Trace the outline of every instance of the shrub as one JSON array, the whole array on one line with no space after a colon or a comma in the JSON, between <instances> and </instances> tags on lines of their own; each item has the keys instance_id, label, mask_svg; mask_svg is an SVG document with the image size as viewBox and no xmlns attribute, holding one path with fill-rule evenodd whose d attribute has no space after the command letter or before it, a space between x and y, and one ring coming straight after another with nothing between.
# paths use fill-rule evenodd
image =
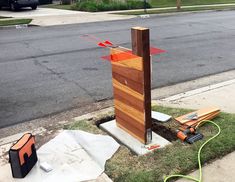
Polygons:
<instances>
[{"instance_id":1,"label":"shrub","mask_svg":"<svg viewBox=\"0 0 235 182\"><path fill-rule=\"evenodd\" d=\"M80 1L77 1L75 5L72 6L72 9L83 11L88 11L92 12L101 11L120 10L133 9L140 9L144 8L144 3L143 1L135 0L120 1L110 0L84 0ZM147 8L151 8L150 4L148 2L146 5Z\"/></svg>"},{"instance_id":2,"label":"shrub","mask_svg":"<svg viewBox=\"0 0 235 182\"><path fill-rule=\"evenodd\" d=\"M130 0L128 0L127 3L129 5L130 9L140 9L144 8L144 1ZM151 8L151 6L147 1L146 6L146 8Z\"/></svg>"},{"instance_id":3,"label":"shrub","mask_svg":"<svg viewBox=\"0 0 235 182\"><path fill-rule=\"evenodd\" d=\"M83 1L81 2L77 2L73 7L72 5L72 9L74 9L84 11L96 12L97 10L97 6L95 1Z\"/></svg>"},{"instance_id":4,"label":"shrub","mask_svg":"<svg viewBox=\"0 0 235 182\"><path fill-rule=\"evenodd\" d=\"M41 5L48 4L52 4L52 0L39 0L39 4Z\"/></svg>"},{"instance_id":5,"label":"shrub","mask_svg":"<svg viewBox=\"0 0 235 182\"><path fill-rule=\"evenodd\" d=\"M71 0L61 0L62 5L67 5L71 4Z\"/></svg>"}]
</instances>

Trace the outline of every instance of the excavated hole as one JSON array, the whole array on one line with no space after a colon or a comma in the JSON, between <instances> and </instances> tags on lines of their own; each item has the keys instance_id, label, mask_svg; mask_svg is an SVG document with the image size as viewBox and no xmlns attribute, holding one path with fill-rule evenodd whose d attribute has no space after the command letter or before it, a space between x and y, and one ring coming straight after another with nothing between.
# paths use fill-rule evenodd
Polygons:
<instances>
[{"instance_id":1,"label":"excavated hole","mask_svg":"<svg viewBox=\"0 0 235 182\"><path fill-rule=\"evenodd\" d=\"M102 118L97 120L96 122L95 120L95 124L99 129L99 125L113 120L115 119L115 115L109 115L111 116L106 116Z\"/></svg>"},{"instance_id":2,"label":"excavated hole","mask_svg":"<svg viewBox=\"0 0 235 182\"><path fill-rule=\"evenodd\" d=\"M152 131L153 131L164 138L171 142L176 140L179 138L177 138L175 130L171 128L165 126L160 123L154 122L152 124Z\"/></svg>"},{"instance_id":3,"label":"excavated hole","mask_svg":"<svg viewBox=\"0 0 235 182\"><path fill-rule=\"evenodd\" d=\"M163 137L169 141L173 141L177 140L176 134L175 130L162 124L163 123L154 122L153 120L152 124L153 122L152 126L152 130L159 135ZM97 120L94 122L97 127L99 128L99 125L110 121L115 119L115 115L109 115L111 116L106 116L102 118Z\"/></svg>"}]
</instances>

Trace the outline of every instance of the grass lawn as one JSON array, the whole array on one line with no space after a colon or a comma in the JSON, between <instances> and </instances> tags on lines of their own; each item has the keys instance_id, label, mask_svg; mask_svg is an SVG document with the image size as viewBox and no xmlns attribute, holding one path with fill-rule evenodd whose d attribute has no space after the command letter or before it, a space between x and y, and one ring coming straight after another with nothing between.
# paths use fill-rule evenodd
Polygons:
<instances>
[{"instance_id":1,"label":"grass lawn","mask_svg":"<svg viewBox=\"0 0 235 182\"><path fill-rule=\"evenodd\" d=\"M49 4L47 5L43 5L40 7L50 8L61 9L68 10L72 10L71 5L67 5L53 4Z\"/></svg>"},{"instance_id":2,"label":"grass lawn","mask_svg":"<svg viewBox=\"0 0 235 182\"><path fill-rule=\"evenodd\" d=\"M182 0L181 3L182 6L197 5L203 5L218 4L235 3L235 0ZM168 7L175 7L176 5L176 0L150 0L148 1L153 8ZM50 4L48 5L44 5L40 7L52 8L70 10L77 10L73 8L72 9L72 5L66 5L54 4ZM188 8L187 11L205 10L206 9L204 8L196 8L198 9L194 9L190 10ZM168 11L154 12L154 11L150 13L162 13L176 11L170 10ZM213 10L215 8L211 7L207 7L206 10L211 9ZM220 9L223 8L225 7L220 7ZM186 11L187 10L182 10L182 11Z\"/></svg>"},{"instance_id":3,"label":"grass lawn","mask_svg":"<svg viewBox=\"0 0 235 182\"><path fill-rule=\"evenodd\" d=\"M181 8L181 10L180 11L176 9L160 10L153 10L149 9L147 10L147 14L154 14L168 13L181 12L194 11L211 10L227 10L225 9L229 10L233 10L235 9L235 5L233 6L226 6L210 7L201 7L185 8ZM128 15L139 15L146 14L143 10L138 10L130 12L115 13L113 14Z\"/></svg>"},{"instance_id":4,"label":"grass lawn","mask_svg":"<svg viewBox=\"0 0 235 182\"><path fill-rule=\"evenodd\" d=\"M0 20L0 26L6 26L15 25L24 24L28 24L33 20L31 19L11 19L13 20L9 19L11 20Z\"/></svg>"},{"instance_id":5,"label":"grass lawn","mask_svg":"<svg viewBox=\"0 0 235 182\"><path fill-rule=\"evenodd\" d=\"M125 182L123 181L134 182L138 181L145 182L158 182L163 181L164 176L171 174L186 174L193 170L198 168L197 157L197 153L199 148L205 140L217 133L217 129L213 126L209 124L205 124L200 128L200 132L204 135L204 139L192 145L184 144L178 140L172 141L173 145L168 146L163 149L159 149L154 152L144 156L137 156L132 154L126 147L122 146L119 149L111 159L106 162L105 172L115 181ZM207 145L205 147L202 152L202 164L210 162L227 154L235 150L235 114L221 113L214 121L221 126L221 134ZM97 128L94 121L84 121L75 122L65 127L68 129L78 129L98 134L104 134L104 132ZM168 114L174 117L187 113L191 110L153 106L154 110ZM167 125L174 128L175 122L171 120ZM211 174L203 174L207 176Z\"/></svg>"}]
</instances>

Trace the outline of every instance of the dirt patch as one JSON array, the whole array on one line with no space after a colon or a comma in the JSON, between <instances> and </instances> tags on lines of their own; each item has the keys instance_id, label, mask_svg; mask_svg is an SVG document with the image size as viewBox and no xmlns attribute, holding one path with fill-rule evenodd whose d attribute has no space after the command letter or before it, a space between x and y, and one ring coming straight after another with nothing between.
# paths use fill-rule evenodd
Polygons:
<instances>
[{"instance_id":1,"label":"dirt patch","mask_svg":"<svg viewBox=\"0 0 235 182\"><path fill-rule=\"evenodd\" d=\"M171 142L177 140L176 134L176 130L178 127L179 126L174 124L175 122L176 121L172 120L166 123L163 123L157 122L153 120L152 123L152 131L158 134L164 138ZM97 118L93 118L92 120L95 125L99 128L99 125L110 121L115 119L115 115L114 114L112 115L108 115L98 119Z\"/></svg>"},{"instance_id":2,"label":"dirt patch","mask_svg":"<svg viewBox=\"0 0 235 182\"><path fill-rule=\"evenodd\" d=\"M111 121L115 119L115 115L108 115L100 119L95 121L95 125L99 128L99 124L100 125L107 122Z\"/></svg>"},{"instance_id":3,"label":"dirt patch","mask_svg":"<svg viewBox=\"0 0 235 182\"><path fill-rule=\"evenodd\" d=\"M176 134L176 130L174 128L170 128L163 125L161 123L153 122L152 125L152 131L156 133L166 139L171 142L177 140Z\"/></svg>"}]
</instances>

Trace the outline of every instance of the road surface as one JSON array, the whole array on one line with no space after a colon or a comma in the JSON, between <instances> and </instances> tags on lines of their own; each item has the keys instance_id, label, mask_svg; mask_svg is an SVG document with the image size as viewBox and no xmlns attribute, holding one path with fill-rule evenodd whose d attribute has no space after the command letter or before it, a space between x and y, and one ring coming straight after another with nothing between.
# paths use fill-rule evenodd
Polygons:
<instances>
[{"instance_id":1,"label":"road surface","mask_svg":"<svg viewBox=\"0 0 235 182\"><path fill-rule=\"evenodd\" d=\"M152 86L154 88L173 84L200 77L230 70L235 69L235 11L221 11L219 12L211 12L186 14L167 16L152 16L144 19L138 18L127 20L49 27L37 27L22 29L0 29L0 128L30 120L36 118L70 109L75 107L79 107L103 100L112 98L112 89L110 63L106 61L102 61L100 57L109 53L107 49L98 48L95 43L87 41L80 37L84 34L91 34L99 37L104 40L108 39L122 46L130 47L130 28L134 26L140 26L149 27L151 32L151 45L167 50L166 54L153 57L153 71L152 75L153 79Z\"/></svg>"}]
</instances>

